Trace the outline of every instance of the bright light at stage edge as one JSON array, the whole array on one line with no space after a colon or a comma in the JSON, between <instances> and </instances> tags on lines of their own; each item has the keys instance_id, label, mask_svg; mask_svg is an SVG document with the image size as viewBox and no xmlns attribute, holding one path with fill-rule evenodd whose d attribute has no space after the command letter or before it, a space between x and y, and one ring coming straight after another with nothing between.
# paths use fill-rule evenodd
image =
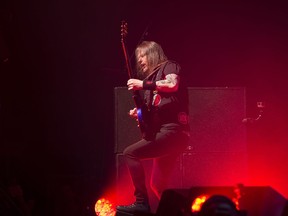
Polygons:
<instances>
[{"instance_id":1,"label":"bright light at stage edge","mask_svg":"<svg viewBox=\"0 0 288 216\"><path fill-rule=\"evenodd\" d=\"M110 201L104 198L102 198L98 200L97 201L95 204L95 212L97 216L114 216L115 214L115 208L111 202L110 204Z\"/></svg>"},{"instance_id":2,"label":"bright light at stage edge","mask_svg":"<svg viewBox=\"0 0 288 216\"><path fill-rule=\"evenodd\" d=\"M191 211L192 213L197 212L199 212L203 204L209 197L208 195L200 195L202 196L197 196L199 197L195 198L191 206Z\"/></svg>"},{"instance_id":3,"label":"bright light at stage edge","mask_svg":"<svg viewBox=\"0 0 288 216\"><path fill-rule=\"evenodd\" d=\"M196 213L200 211L202 207L202 206L206 201L206 200L212 196L209 195L201 195L197 197L196 197L192 203L191 207L191 211L192 213ZM235 204L237 210L239 210L239 196L236 196L238 197L232 199L231 201Z\"/></svg>"}]
</instances>

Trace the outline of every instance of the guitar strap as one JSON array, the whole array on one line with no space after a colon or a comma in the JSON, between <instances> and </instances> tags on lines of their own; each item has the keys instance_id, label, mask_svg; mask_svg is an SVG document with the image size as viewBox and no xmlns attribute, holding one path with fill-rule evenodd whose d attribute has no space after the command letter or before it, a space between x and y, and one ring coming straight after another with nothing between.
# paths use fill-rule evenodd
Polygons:
<instances>
[{"instance_id":1,"label":"guitar strap","mask_svg":"<svg viewBox=\"0 0 288 216\"><path fill-rule=\"evenodd\" d=\"M161 63L155 67L151 73L152 74L150 74L143 80L147 79L147 80L156 73L158 73L160 68L162 65L167 63L169 61L165 61Z\"/></svg>"}]
</instances>

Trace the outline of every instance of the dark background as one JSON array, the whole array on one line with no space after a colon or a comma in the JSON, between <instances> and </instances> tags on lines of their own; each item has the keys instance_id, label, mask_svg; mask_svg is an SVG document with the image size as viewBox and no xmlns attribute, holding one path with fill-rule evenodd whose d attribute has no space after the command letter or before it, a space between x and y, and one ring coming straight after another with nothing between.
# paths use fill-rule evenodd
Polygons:
<instances>
[{"instance_id":1,"label":"dark background","mask_svg":"<svg viewBox=\"0 0 288 216\"><path fill-rule=\"evenodd\" d=\"M258 115L256 101L264 101L266 105L263 119L255 124L247 126L248 138L249 167L251 171L250 184L257 185L271 185L283 195L288 196L286 167L287 161L287 116L288 27L288 10L286 1L137 1L47 0L7 1L1 1L1 32L0 36L1 76L1 151L1 177L4 187L9 179L16 177L26 191L38 200L42 209L49 209L46 215L53 215L53 204L65 185L73 191L86 211L93 211L85 206L91 206L102 192L113 183L114 163L114 86L125 86L128 77L120 41L120 30L121 20L125 19L128 23L128 32L127 44L131 54L146 29L145 39L158 41L163 47L168 57L179 62L185 75L188 85L194 87L223 87L243 86L247 88L247 115L253 117Z\"/></svg>"}]
</instances>

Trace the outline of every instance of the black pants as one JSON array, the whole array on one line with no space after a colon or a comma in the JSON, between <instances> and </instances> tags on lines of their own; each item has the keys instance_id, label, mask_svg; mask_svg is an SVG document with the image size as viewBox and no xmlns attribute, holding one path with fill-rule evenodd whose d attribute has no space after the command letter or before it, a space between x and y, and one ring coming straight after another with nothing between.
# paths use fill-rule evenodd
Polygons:
<instances>
[{"instance_id":1,"label":"black pants","mask_svg":"<svg viewBox=\"0 0 288 216\"><path fill-rule=\"evenodd\" d=\"M148 195L147 190L145 183L145 172L141 160L149 159L153 159L153 166L151 178L151 187L156 196L160 199L162 191L164 190L167 183L173 167L178 156L180 152L184 150L187 145L189 140L189 136L181 130L177 124L167 124L162 126L160 130L156 135L154 140L150 141L143 139L129 146L125 149L123 153L125 157L126 163L129 169L130 173L135 189L134 195L135 195L137 203L149 203Z\"/></svg>"}]
</instances>

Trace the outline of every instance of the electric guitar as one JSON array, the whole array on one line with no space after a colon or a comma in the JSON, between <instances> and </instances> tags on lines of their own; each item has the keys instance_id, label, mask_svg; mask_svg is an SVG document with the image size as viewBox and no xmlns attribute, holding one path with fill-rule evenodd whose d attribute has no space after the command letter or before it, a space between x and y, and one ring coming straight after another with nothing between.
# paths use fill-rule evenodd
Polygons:
<instances>
[{"instance_id":1,"label":"electric guitar","mask_svg":"<svg viewBox=\"0 0 288 216\"><path fill-rule=\"evenodd\" d=\"M148 123L149 119L148 107L147 106L144 102L139 91L140 90L132 90L133 94L132 97L137 110L137 116L138 126L140 129L143 138L148 138L150 134L149 131ZM125 40L127 36L128 32L128 26L127 22L123 21L121 23L121 42L124 55L126 63L127 72L128 72L129 79L133 78L132 76L132 72L131 63L129 57Z\"/></svg>"}]
</instances>

